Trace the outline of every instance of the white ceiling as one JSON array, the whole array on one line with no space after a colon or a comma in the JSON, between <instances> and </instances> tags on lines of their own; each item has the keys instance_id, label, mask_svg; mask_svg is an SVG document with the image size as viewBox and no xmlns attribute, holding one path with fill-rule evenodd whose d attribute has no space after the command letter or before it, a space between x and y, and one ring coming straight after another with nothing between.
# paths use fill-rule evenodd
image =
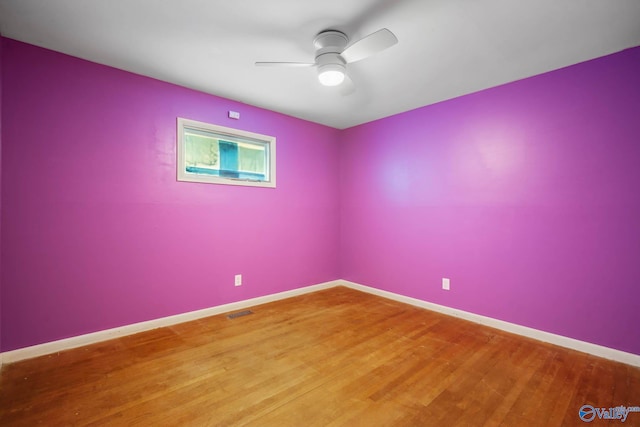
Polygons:
<instances>
[{"instance_id":1,"label":"white ceiling","mask_svg":"<svg viewBox=\"0 0 640 427\"><path fill-rule=\"evenodd\" d=\"M3 36L111 66L341 129L580 62L640 45L640 0L315 0L0 0L0 31ZM374 56L348 66L348 72L356 86L355 92L344 96L340 89L320 86L313 68L288 69L255 67L254 61L289 61L312 62L315 50L312 41L316 34L325 29L338 29L355 40L384 27L389 29L400 39L397 45Z\"/></svg>"}]
</instances>

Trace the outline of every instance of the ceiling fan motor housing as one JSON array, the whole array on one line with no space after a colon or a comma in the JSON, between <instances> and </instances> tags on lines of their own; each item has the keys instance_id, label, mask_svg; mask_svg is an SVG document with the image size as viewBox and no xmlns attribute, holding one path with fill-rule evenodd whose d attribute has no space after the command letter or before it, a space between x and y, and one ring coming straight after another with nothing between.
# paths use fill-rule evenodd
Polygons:
<instances>
[{"instance_id":1,"label":"ceiling fan motor housing","mask_svg":"<svg viewBox=\"0 0 640 427\"><path fill-rule=\"evenodd\" d=\"M316 57L326 53L335 53L340 54L348 44L348 37L342 32L331 30L324 31L317 35L314 40L314 45L316 48Z\"/></svg>"},{"instance_id":2,"label":"ceiling fan motor housing","mask_svg":"<svg viewBox=\"0 0 640 427\"><path fill-rule=\"evenodd\" d=\"M334 86L343 82L346 71L345 61L340 55L348 43L348 39L345 34L337 31L329 30L321 33L316 36L314 40L314 45L316 48L316 55L315 62L318 68L319 77L322 84L328 86Z\"/></svg>"}]
</instances>

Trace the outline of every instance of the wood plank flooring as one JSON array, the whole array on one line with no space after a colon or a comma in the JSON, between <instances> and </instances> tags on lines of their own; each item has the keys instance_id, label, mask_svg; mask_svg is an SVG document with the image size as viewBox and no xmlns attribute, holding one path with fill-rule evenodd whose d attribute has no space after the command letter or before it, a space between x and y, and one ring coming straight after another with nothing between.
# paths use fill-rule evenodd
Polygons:
<instances>
[{"instance_id":1,"label":"wood plank flooring","mask_svg":"<svg viewBox=\"0 0 640 427\"><path fill-rule=\"evenodd\" d=\"M251 308L254 314L233 319L220 315L4 366L0 376L0 425L7 426L243 426L584 426L577 413L583 403L599 407L640 406L640 369L532 340L346 288L339 287ZM640 425L640 413L630 413L625 423L596 419L588 425Z\"/></svg>"}]
</instances>

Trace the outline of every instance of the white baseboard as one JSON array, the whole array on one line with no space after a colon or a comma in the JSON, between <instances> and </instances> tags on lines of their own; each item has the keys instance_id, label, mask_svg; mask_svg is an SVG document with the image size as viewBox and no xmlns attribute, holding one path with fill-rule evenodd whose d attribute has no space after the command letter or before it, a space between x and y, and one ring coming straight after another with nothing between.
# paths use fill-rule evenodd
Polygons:
<instances>
[{"instance_id":1,"label":"white baseboard","mask_svg":"<svg viewBox=\"0 0 640 427\"><path fill-rule=\"evenodd\" d=\"M339 285L337 280L324 283L264 296L227 304L152 320L68 338L0 353L0 361L6 364L41 356L88 345L133 334L158 328L177 324L215 315L238 310L329 288Z\"/></svg>"},{"instance_id":2,"label":"white baseboard","mask_svg":"<svg viewBox=\"0 0 640 427\"><path fill-rule=\"evenodd\" d=\"M626 352L587 342L507 322L476 314L436 304L390 292L343 280L337 280L338 284L347 287L418 307L423 308L470 321L505 331L574 350L634 366L640 367L640 355Z\"/></svg>"},{"instance_id":3,"label":"white baseboard","mask_svg":"<svg viewBox=\"0 0 640 427\"><path fill-rule=\"evenodd\" d=\"M134 324L41 344L0 353L0 365L19 361L96 343L141 332L246 308L338 286L343 286L389 299L463 319L530 338L627 364L640 367L640 355L630 353L554 334L448 307L378 289L344 280L335 280L329 282L227 304Z\"/></svg>"}]
</instances>

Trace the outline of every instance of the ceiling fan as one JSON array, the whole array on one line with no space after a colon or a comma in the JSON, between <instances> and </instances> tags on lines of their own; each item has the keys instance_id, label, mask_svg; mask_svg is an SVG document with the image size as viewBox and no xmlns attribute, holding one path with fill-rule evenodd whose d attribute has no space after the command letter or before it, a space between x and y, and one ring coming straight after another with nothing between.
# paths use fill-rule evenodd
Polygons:
<instances>
[{"instance_id":1,"label":"ceiling fan","mask_svg":"<svg viewBox=\"0 0 640 427\"><path fill-rule=\"evenodd\" d=\"M317 67L319 82L326 86L337 86L344 82L346 77L346 65L369 57L396 44L399 40L390 30L383 28L350 44L347 35L337 30L324 30L315 37L313 42L316 49L315 62L311 63L291 62L256 62L255 66L300 67Z\"/></svg>"}]
</instances>

